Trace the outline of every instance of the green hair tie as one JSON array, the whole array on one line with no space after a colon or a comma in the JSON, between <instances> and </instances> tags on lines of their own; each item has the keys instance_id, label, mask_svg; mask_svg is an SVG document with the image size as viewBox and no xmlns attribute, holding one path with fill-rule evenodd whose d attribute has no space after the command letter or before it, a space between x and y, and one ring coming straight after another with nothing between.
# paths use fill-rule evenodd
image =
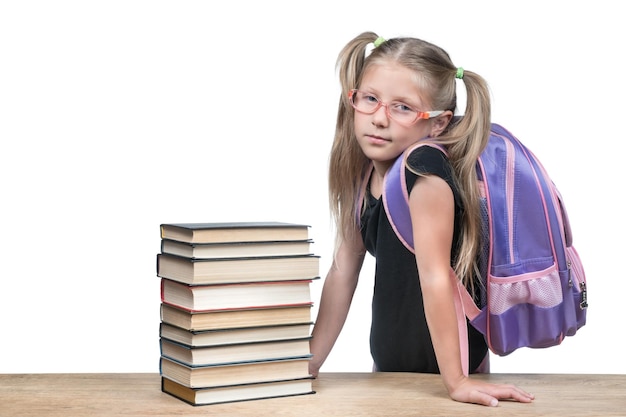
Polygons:
<instances>
[{"instance_id":1,"label":"green hair tie","mask_svg":"<svg viewBox=\"0 0 626 417\"><path fill-rule=\"evenodd\" d=\"M385 40L383 37L378 37L374 42L374 47L378 47L379 46L386 41Z\"/></svg>"},{"instance_id":2,"label":"green hair tie","mask_svg":"<svg viewBox=\"0 0 626 417\"><path fill-rule=\"evenodd\" d=\"M456 73L455 78L459 79L463 79L464 73L464 71L462 67L458 67Z\"/></svg>"}]
</instances>

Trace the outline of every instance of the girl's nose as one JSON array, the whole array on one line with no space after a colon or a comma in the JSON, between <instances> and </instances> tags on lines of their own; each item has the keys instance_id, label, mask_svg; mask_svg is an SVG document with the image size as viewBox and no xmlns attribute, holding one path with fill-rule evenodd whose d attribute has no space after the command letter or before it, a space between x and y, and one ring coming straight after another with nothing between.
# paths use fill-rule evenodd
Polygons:
<instances>
[{"instance_id":1,"label":"girl's nose","mask_svg":"<svg viewBox=\"0 0 626 417\"><path fill-rule=\"evenodd\" d=\"M389 123L389 117L386 104L382 104L372 115L372 124L376 126L386 127Z\"/></svg>"}]
</instances>

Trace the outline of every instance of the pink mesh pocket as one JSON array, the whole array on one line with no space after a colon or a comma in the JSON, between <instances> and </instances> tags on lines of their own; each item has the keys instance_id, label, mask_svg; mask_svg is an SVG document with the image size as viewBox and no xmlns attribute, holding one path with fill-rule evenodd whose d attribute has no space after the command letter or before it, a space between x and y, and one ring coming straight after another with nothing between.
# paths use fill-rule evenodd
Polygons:
<instances>
[{"instance_id":1,"label":"pink mesh pocket","mask_svg":"<svg viewBox=\"0 0 626 417\"><path fill-rule=\"evenodd\" d=\"M563 301L562 288L557 266L555 264L550 267L541 271L506 277L497 277L490 274L489 281L489 299L488 301L491 314L500 315L512 307L519 304L531 304L538 307L549 308L558 305Z\"/></svg>"}]
</instances>

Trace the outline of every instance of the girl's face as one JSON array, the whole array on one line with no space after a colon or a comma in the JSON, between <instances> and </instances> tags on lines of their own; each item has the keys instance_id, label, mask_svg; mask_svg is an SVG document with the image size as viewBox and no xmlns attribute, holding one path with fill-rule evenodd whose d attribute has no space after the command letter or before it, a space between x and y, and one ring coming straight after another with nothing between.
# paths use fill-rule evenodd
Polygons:
<instances>
[{"instance_id":1,"label":"girl's face","mask_svg":"<svg viewBox=\"0 0 626 417\"><path fill-rule=\"evenodd\" d=\"M367 157L374 162L376 167L386 170L401 153L417 141L427 136L436 136L444 129L436 127L447 117L440 118L432 118L427 120L421 119L409 126L403 125L388 116L386 106L383 105L372 114L367 114L354 110L354 122L356 138L361 148ZM418 86L415 77L415 73L403 66L391 62L380 65L375 65L368 68L363 76L359 91L376 96L381 103L400 103L417 110L422 111L439 110L431 108L429 100Z\"/></svg>"}]
</instances>

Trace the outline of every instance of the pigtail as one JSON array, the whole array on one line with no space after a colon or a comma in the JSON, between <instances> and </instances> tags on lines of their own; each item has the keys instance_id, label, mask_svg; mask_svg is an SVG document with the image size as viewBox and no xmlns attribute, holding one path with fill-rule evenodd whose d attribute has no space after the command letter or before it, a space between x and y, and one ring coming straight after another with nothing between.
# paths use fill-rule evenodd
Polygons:
<instances>
[{"instance_id":1,"label":"pigtail","mask_svg":"<svg viewBox=\"0 0 626 417\"><path fill-rule=\"evenodd\" d=\"M461 245L455 265L455 271L467 286L474 289L474 279L478 272L478 257L480 253L482 232L480 206L480 192L477 181L476 163L478 158L486 146L490 132L491 107L488 86L482 77L470 71L462 71L462 78L467 91L467 101L465 115L454 124L446 135L447 146L450 158L461 193L465 209L464 216Z\"/></svg>"},{"instance_id":2,"label":"pigtail","mask_svg":"<svg viewBox=\"0 0 626 417\"><path fill-rule=\"evenodd\" d=\"M365 32L355 38L342 49L338 57L336 67L338 71L341 87L341 94L339 99L335 135L329 162L329 202L331 212L337 226L337 234L339 239L355 239L358 232L357 223L357 202L360 183L368 161L355 139L354 126L354 111L349 102L348 95L349 90L357 87L365 64L367 48L378 36L372 32Z\"/></svg>"}]
</instances>

